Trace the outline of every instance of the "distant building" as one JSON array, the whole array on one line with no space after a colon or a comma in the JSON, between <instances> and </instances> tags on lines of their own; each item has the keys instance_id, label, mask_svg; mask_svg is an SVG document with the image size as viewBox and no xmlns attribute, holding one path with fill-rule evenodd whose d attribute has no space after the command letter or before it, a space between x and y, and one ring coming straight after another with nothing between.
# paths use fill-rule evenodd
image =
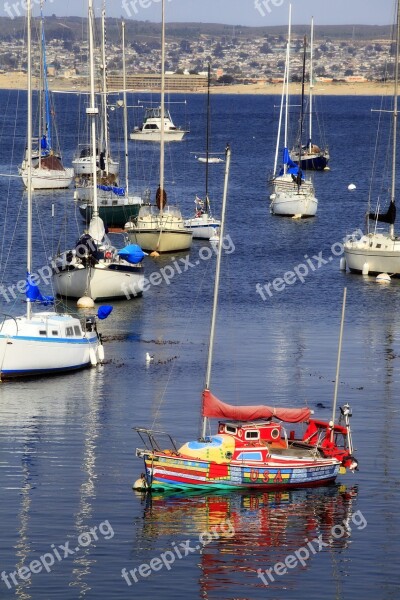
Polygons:
<instances>
[{"instance_id":1,"label":"distant building","mask_svg":"<svg viewBox=\"0 0 400 600\"><path fill-rule=\"evenodd\" d=\"M199 75L166 75L165 80L165 85L166 91L193 91L207 87L207 77ZM145 90L160 91L161 87L161 76L158 74L132 74L126 76L126 85L128 89L139 90ZM108 73L108 90L114 91L123 89L123 74Z\"/></svg>"}]
</instances>

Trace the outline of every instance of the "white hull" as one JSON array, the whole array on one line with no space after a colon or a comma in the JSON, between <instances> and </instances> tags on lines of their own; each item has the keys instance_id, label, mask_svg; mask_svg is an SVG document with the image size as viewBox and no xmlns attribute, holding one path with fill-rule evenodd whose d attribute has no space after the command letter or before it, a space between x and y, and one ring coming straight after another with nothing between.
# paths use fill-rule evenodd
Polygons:
<instances>
[{"instance_id":1,"label":"white hull","mask_svg":"<svg viewBox=\"0 0 400 600\"><path fill-rule=\"evenodd\" d=\"M61 189L68 188L72 185L74 177L74 170L71 168L67 168L62 171L56 170L37 168L33 168L32 171L31 188L36 190L43 189ZM26 170L21 170L21 175L26 188L28 184L28 178Z\"/></svg>"},{"instance_id":2,"label":"white hull","mask_svg":"<svg viewBox=\"0 0 400 600\"><path fill-rule=\"evenodd\" d=\"M400 240L392 240L389 235L376 233L362 236L361 240L350 240L345 243L344 248L344 253L347 265L351 271L377 274L379 273L400 274Z\"/></svg>"},{"instance_id":3,"label":"white hull","mask_svg":"<svg viewBox=\"0 0 400 600\"><path fill-rule=\"evenodd\" d=\"M273 199L270 206L271 213L276 215L287 216L310 217L315 215L317 211L318 203L317 199L312 196L305 196L301 194L278 192Z\"/></svg>"},{"instance_id":4,"label":"white hull","mask_svg":"<svg viewBox=\"0 0 400 600\"><path fill-rule=\"evenodd\" d=\"M192 231L194 239L204 239L208 240L212 237L216 235L219 230L220 226L220 221L212 218L208 218L207 215L201 215L203 216L185 219L184 224L186 229Z\"/></svg>"},{"instance_id":5,"label":"white hull","mask_svg":"<svg viewBox=\"0 0 400 600\"><path fill-rule=\"evenodd\" d=\"M122 270L117 270L100 264L93 267L85 267L79 265L55 272L52 279L54 291L57 295L65 297L78 298L85 296L91 297L94 301L104 299L122 299L141 295L143 290L144 281L143 268L130 266Z\"/></svg>"},{"instance_id":6,"label":"white hull","mask_svg":"<svg viewBox=\"0 0 400 600\"><path fill-rule=\"evenodd\" d=\"M212 157L210 158L209 156L208 160L204 157L199 157L197 158L198 162L212 164L219 164L224 162L224 160L220 158Z\"/></svg>"},{"instance_id":7,"label":"white hull","mask_svg":"<svg viewBox=\"0 0 400 600\"><path fill-rule=\"evenodd\" d=\"M175 230L155 229L151 230L147 229L141 229L140 228L128 230L128 237L131 243L137 244L145 251L149 252L156 251L160 253L169 253L183 251L190 249L192 241L192 232L182 229Z\"/></svg>"},{"instance_id":8,"label":"white hull","mask_svg":"<svg viewBox=\"0 0 400 600\"><path fill-rule=\"evenodd\" d=\"M72 161L72 164L75 176L91 176L93 173L92 160L91 156L82 157L76 158ZM107 166L107 171L109 174L117 176L119 172L119 162L109 159Z\"/></svg>"},{"instance_id":9,"label":"white hull","mask_svg":"<svg viewBox=\"0 0 400 600\"><path fill-rule=\"evenodd\" d=\"M156 142L160 143L161 135L159 131L151 131L147 132L138 130L131 133L130 136L130 140L137 141L147 141ZM172 131L165 131L164 136L164 142L175 142L182 141L186 131L180 130L176 130Z\"/></svg>"},{"instance_id":10,"label":"white hull","mask_svg":"<svg viewBox=\"0 0 400 600\"><path fill-rule=\"evenodd\" d=\"M0 379L55 373L83 368L91 364L94 356L98 360L99 341L96 333L92 331L83 333L81 329L79 320L69 315L58 315L54 313L36 313L28 321L25 316L14 319L8 317L3 321L0 331Z\"/></svg>"}]
</instances>

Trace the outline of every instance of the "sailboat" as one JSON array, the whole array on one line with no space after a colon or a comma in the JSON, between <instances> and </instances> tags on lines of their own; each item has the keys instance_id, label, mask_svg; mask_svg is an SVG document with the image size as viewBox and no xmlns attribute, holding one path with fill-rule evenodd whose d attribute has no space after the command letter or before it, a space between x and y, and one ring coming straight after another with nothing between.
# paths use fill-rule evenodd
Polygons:
<instances>
[{"instance_id":1,"label":"sailboat","mask_svg":"<svg viewBox=\"0 0 400 600\"><path fill-rule=\"evenodd\" d=\"M353 448L349 420L351 413L348 403L341 408L343 422L335 423L339 361L344 318L345 294L344 294L332 421L328 422L312 418L310 408L283 408L258 405L254 406L233 406L223 402L213 395L210 388L222 250L220 243L217 258L208 356L205 382L202 398L202 422L199 440L190 441L178 448L169 435L171 447L165 449L155 431L141 427L135 428L146 447L136 449L136 455L144 460L145 470L142 476L133 486L138 489L190 489L258 487L267 489L322 485L334 481L341 467L356 469L357 462L352 455ZM223 235L231 149L227 147L224 189L221 222L221 239ZM287 433L282 423L303 423L307 425L303 436L296 436L294 431ZM216 435L209 435L209 418L220 419Z\"/></svg>"},{"instance_id":2,"label":"sailboat","mask_svg":"<svg viewBox=\"0 0 400 600\"><path fill-rule=\"evenodd\" d=\"M88 296L94 300L126 298L136 297L142 294L144 281L143 268L141 264L144 254L140 247L129 245L119 251L114 248L107 239L104 224L98 213L97 196L96 139L96 120L98 112L95 102L94 76L93 9L93 0L89 0L88 4L90 71L90 106L86 111L91 121L93 196L93 213L88 230L80 238L75 247L57 256L53 262L53 270L52 279L54 289L58 296L77 298Z\"/></svg>"},{"instance_id":3,"label":"sailboat","mask_svg":"<svg viewBox=\"0 0 400 600\"><path fill-rule=\"evenodd\" d=\"M27 118L27 183L27 244L26 267L27 271L26 292L26 315L16 317L4 315L0 324L0 380L20 377L55 373L82 368L103 360L104 353L99 334L97 333L95 317L87 317L83 322L69 314L60 314L52 311L34 312L33 305L37 302L46 305L54 303L52 297L42 296L32 273L32 187L30 183L32 172L32 130L31 43L31 0L27 0L28 97Z\"/></svg>"},{"instance_id":4,"label":"sailboat","mask_svg":"<svg viewBox=\"0 0 400 600\"><path fill-rule=\"evenodd\" d=\"M272 214L297 218L314 216L317 210L318 202L315 196L314 187L311 181L306 179L300 167L294 163L290 156L288 148L289 104L290 58L291 28L291 4L289 10L289 17L288 40L286 50L286 55L284 81L280 109L280 114L273 173L270 183L273 189L270 198L270 210ZM305 55L306 39L304 42L302 84L302 94L300 120L300 135L299 150L300 162L302 151L301 141L303 121L304 99ZM285 103L284 142L283 156L282 158L283 166L277 174L277 168L284 103Z\"/></svg>"},{"instance_id":5,"label":"sailboat","mask_svg":"<svg viewBox=\"0 0 400 600\"><path fill-rule=\"evenodd\" d=\"M44 22L42 7L43 0L41 4L40 37L41 51L40 55L42 88L39 93L40 116L39 135L34 141L33 137L31 143L35 145L29 154L31 156L32 168L30 169L28 165L28 155L29 147L26 149L25 156L19 171L25 186L28 187L28 173L31 169L31 173L29 178L32 189L60 189L70 187L73 181L74 173L73 168L64 168L60 153L53 148L52 129L52 110L50 104L50 98L47 77L46 45L45 41Z\"/></svg>"},{"instance_id":6,"label":"sailboat","mask_svg":"<svg viewBox=\"0 0 400 600\"><path fill-rule=\"evenodd\" d=\"M102 23L102 41L101 45L102 65L102 82L101 105L101 114L99 132L99 136L96 147L96 165L99 177L99 183L108 186L117 185L117 181L119 170L119 162L112 157L109 137L108 116L107 64L106 59L105 26L105 19L106 13L103 5L101 21ZM78 147L78 151L72 162L75 175L80 183L84 185L90 181L93 175L94 165L92 159L92 150L90 144L82 144Z\"/></svg>"},{"instance_id":7,"label":"sailboat","mask_svg":"<svg viewBox=\"0 0 400 600\"><path fill-rule=\"evenodd\" d=\"M400 275L400 239L396 237L394 227L396 216L395 196L396 192L396 165L397 147L398 101L400 41L400 0L397 4L397 19L394 79L394 93L392 119L392 149L390 203L386 213L381 214L379 210L380 206L379 200L376 212L369 212L367 220L367 233L360 238L353 237L344 243L344 255L347 266L351 272L357 272L367 275L371 273ZM377 231L377 222L389 224L389 232ZM370 220L375 222L374 230L370 230Z\"/></svg>"},{"instance_id":8,"label":"sailboat","mask_svg":"<svg viewBox=\"0 0 400 600\"><path fill-rule=\"evenodd\" d=\"M210 64L208 64L208 77L207 100L207 116L206 139L206 153L204 159L205 165L205 196L203 201L196 196L195 201L195 213L194 217L186 219L184 223L187 228L193 231L193 238L202 239L209 239L215 235L220 225L220 221L214 218L211 213L209 196L208 192L209 172L209 167L210 159L215 158L221 161L220 157L211 157L209 150L210 124L210 81L211 77Z\"/></svg>"},{"instance_id":9,"label":"sailboat","mask_svg":"<svg viewBox=\"0 0 400 600\"><path fill-rule=\"evenodd\" d=\"M165 72L165 0L162 0L161 54L161 118L160 141L160 167L159 184L156 194L156 206L144 205L140 208L137 218L125 224L125 229L131 242L138 245L144 250L150 252L164 253L188 250L192 242L192 231L185 227L183 218L179 209L175 206L167 206L167 196L164 186L164 151L165 133L164 126Z\"/></svg>"},{"instance_id":10,"label":"sailboat","mask_svg":"<svg viewBox=\"0 0 400 600\"><path fill-rule=\"evenodd\" d=\"M314 22L312 17L311 23L310 46L310 61L309 84L309 104L308 139L307 144L302 146L301 153L301 162L300 166L302 170L319 170L317 171L328 169L327 165L330 157L328 148L321 149L313 140L313 113L314 109L313 96L313 90L314 86L313 77L313 56L314 34ZM295 147L290 154L292 160L297 164L299 164L299 150Z\"/></svg>"},{"instance_id":11,"label":"sailboat","mask_svg":"<svg viewBox=\"0 0 400 600\"><path fill-rule=\"evenodd\" d=\"M125 223L137 217L140 207L143 203L142 197L137 195L133 195L129 193L129 175L127 115L126 75L125 44L125 24L123 21L122 26L122 51L123 73L123 100L117 102L117 107L123 107L124 133L125 177L125 186L123 187L116 185L116 181L113 185L107 185L103 183L97 185L98 212L100 217L109 229L123 229ZM93 187L84 187L76 191L76 199L79 203L79 211L86 223L89 223L93 214Z\"/></svg>"}]
</instances>

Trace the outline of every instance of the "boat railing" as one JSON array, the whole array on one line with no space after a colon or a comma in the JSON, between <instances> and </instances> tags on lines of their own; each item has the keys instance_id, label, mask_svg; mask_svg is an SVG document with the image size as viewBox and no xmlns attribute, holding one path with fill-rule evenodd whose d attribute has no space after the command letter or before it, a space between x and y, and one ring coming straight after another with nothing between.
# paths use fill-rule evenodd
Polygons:
<instances>
[{"instance_id":1,"label":"boat railing","mask_svg":"<svg viewBox=\"0 0 400 600\"><path fill-rule=\"evenodd\" d=\"M166 440L167 445L171 447L171 449L174 453L178 453L178 449L176 444L173 438L167 432L155 430L139 427L132 428L137 432L143 443L146 450L138 449L136 450L137 456L146 451L151 452L163 452L165 449L165 445L162 441L163 439Z\"/></svg>"}]
</instances>

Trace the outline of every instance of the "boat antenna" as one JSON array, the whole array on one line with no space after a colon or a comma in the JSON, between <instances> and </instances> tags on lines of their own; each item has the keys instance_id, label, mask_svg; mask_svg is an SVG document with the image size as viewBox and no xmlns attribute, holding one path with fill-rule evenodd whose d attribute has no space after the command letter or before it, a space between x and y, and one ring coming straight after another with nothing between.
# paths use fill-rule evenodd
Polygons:
<instances>
[{"instance_id":1,"label":"boat antenna","mask_svg":"<svg viewBox=\"0 0 400 600\"><path fill-rule=\"evenodd\" d=\"M205 192L205 211L208 215L209 211L208 183L209 181L209 140L210 118L210 84L211 70L210 63L208 63L208 73L207 96L207 115L206 138L206 161Z\"/></svg>"},{"instance_id":2,"label":"boat antenna","mask_svg":"<svg viewBox=\"0 0 400 600\"><path fill-rule=\"evenodd\" d=\"M337 402L337 398L339 378L340 365L341 355L342 342L344 322L346 301L347 289L345 286L343 294L342 309L340 330L337 361L335 382L334 393L333 405L331 425L331 442L333 441L334 433L334 427L336 411Z\"/></svg>"},{"instance_id":3,"label":"boat antenna","mask_svg":"<svg viewBox=\"0 0 400 600\"><path fill-rule=\"evenodd\" d=\"M224 185L221 215L221 220L216 268L215 276L213 302L208 352L207 364L204 389L209 391L210 383L215 333L216 316L217 310L219 289L220 269L223 246L225 220L226 204L228 187L231 151L228 143L225 152L225 168ZM202 418L201 435L201 440L205 440L208 420L204 415Z\"/></svg>"},{"instance_id":4,"label":"boat antenna","mask_svg":"<svg viewBox=\"0 0 400 600\"><path fill-rule=\"evenodd\" d=\"M301 101L300 124L299 146L298 179L298 189L300 188L301 182L301 168L302 146L303 127L304 111L304 104L305 82L305 69L306 55L307 39L304 35L303 56L302 81L301 96Z\"/></svg>"},{"instance_id":5,"label":"boat antenna","mask_svg":"<svg viewBox=\"0 0 400 600\"><path fill-rule=\"evenodd\" d=\"M400 54L399 50L400 42L400 0L397 1L397 22L396 45L395 70L394 95L393 118L393 133L392 156L392 170L391 193L391 205L395 207L395 197L396 175L396 158L397 132L398 110L398 87L399 65L399 58ZM392 240L395 238L394 227L394 223L390 223L389 233Z\"/></svg>"},{"instance_id":6,"label":"boat antenna","mask_svg":"<svg viewBox=\"0 0 400 600\"><path fill-rule=\"evenodd\" d=\"M29 278L32 270L32 80L31 73L32 69L31 52L31 0L27 0L27 272ZM31 299L27 298L27 305L26 316L28 320L31 318L32 312Z\"/></svg>"}]
</instances>

